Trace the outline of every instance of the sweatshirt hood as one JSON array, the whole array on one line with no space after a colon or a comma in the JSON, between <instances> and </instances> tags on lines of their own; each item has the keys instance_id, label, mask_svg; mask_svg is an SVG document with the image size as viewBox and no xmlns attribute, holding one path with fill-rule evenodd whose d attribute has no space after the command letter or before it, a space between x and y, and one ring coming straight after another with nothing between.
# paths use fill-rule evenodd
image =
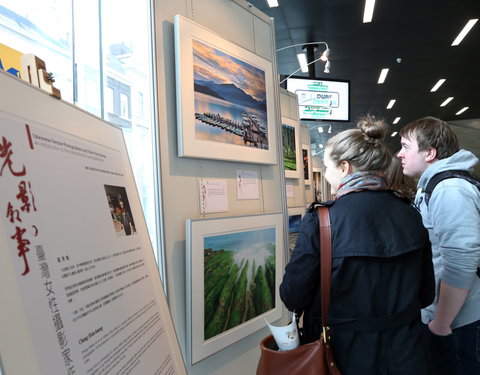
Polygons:
<instances>
[{"instance_id":1,"label":"sweatshirt hood","mask_svg":"<svg viewBox=\"0 0 480 375\"><path fill-rule=\"evenodd\" d=\"M439 160L431 165L422 175L418 183L418 187L424 190L430 178L439 173L448 170L464 170L472 172L474 166L480 161L472 152L462 149L453 155L447 158Z\"/></svg>"}]
</instances>

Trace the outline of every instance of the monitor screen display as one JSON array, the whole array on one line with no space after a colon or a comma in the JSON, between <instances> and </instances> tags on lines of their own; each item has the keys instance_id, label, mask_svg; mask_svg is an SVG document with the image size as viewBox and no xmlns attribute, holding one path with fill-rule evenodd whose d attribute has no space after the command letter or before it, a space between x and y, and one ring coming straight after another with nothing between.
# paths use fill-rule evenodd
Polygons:
<instances>
[{"instance_id":1,"label":"monitor screen display","mask_svg":"<svg viewBox=\"0 0 480 375\"><path fill-rule=\"evenodd\" d=\"M339 80L316 79L300 77L292 77L287 79L287 90L297 94L299 106L300 120L348 121L350 120L350 102L349 98L350 90L350 82Z\"/></svg>"}]
</instances>

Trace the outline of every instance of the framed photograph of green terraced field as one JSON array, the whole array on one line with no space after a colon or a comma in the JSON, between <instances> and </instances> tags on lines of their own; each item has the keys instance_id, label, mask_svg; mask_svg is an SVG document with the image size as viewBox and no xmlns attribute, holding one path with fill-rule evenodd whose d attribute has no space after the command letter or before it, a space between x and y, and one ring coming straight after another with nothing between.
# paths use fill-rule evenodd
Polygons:
<instances>
[{"instance_id":1,"label":"framed photograph of green terraced field","mask_svg":"<svg viewBox=\"0 0 480 375\"><path fill-rule=\"evenodd\" d=\"M177 112L177 134L178 156L245 162L263 164L277 164L276 131L276 103L274 99L274 76L271 62L248 50L224 39L219 35L177 14L174 19L175 37L175 57Z\"/></svg>"},{"instance_id":2,"label":"framed photograph of green terraced field","mask_svg":"<svg viewBox=\"0 0 480 375\"><path fill-rule=\"evenodd\" d=\"M282 116L282 124L281 128L282 136L283 156L285 173L285 178L294 178L298 179L302 177L303 173L302 151L300 145L300 126L298 122Z\"/></svg>"},{"instance_id":3,"label":"framed photograph of green terraced field","mask_svg":"<svg viewBox=\"0 0 480 375\"><path fill-rule=\"evenodd\" d=\"M284 265L284 252L283 215L279 213L259 215L190 220L186 221L187 287L187 357L192 365L201 360L266 326L265 319L270 323L282 318L282 306L278 292Z\"/></svg>"}]
</instances>

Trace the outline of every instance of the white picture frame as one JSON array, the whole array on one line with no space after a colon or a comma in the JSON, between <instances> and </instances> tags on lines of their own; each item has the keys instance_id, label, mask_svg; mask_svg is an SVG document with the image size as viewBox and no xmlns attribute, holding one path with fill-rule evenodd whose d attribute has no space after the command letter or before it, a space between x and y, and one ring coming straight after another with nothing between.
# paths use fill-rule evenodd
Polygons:
<instances>
[{"instance_id":1,"label":"white picture frame","mask_svg":"<svg viewBox=\"0 0 480 375\"><path fill-rule=\"evenodd\" d=\"M277 161L276 130L276 105L274 97L274 79L272 63L248 50L224 39L223 37L184 17L177 14L174 18L177 115L178 156L275 165Z\"/></svg>"},{"instance_id":2,"label":"white picture frame","mask_svg":"<svg viewBox=\"0 0 480 375\"><path fill-rule=\"evenodd\" d=\"M282 317L282 305L279 294L279 290L284 268L284 221L282 212L258 215L186 220L187 316L187 361L192 365L266 326L266 319L270 324ZM231 296L234 301L234 296L242 294L242 288L251 293L251 301L245 298L244 310L240 307L237 316L245 317L236 322L230 321L235 314L230 307L228 319L222 321L222 307L215 296L220 291L212 289L220 285L221 294ZM261 288L256 292L248 288L264 285L270 292L261 295L267 296L266 300L258 299ZM249 273L254 280L260 279L254 285L245 279ZM252 266L260 263L265 262L253 271ZM260 267L264 267L266 271L261 275ZM276 241L274 250L270 241ZM254 246L246 247L250 240ZM232 272L239 264L242 268ZM270 258L273 250L274 259ZM273 263L275 268L272 275ZM251 317L245 320L246 315ZM231 260L236 258L236 263ZM233 280L234 286L229 280ZM259 312L258 306L262 307Z\"/></svg>"},{"instance_id":3,"label":"white picture frame","mask_svg":"<svg viewBox=\"0 0 480 375\"><path fill-rule=\"evenodd\" d=\"M300 179L303 173L303 168L300 138L300 124L296 121L282 116L281 130L282 134L282 155L284 162L285 178ZM294 146L294 152L292 149Z\"/></svg>"}]
</instances>

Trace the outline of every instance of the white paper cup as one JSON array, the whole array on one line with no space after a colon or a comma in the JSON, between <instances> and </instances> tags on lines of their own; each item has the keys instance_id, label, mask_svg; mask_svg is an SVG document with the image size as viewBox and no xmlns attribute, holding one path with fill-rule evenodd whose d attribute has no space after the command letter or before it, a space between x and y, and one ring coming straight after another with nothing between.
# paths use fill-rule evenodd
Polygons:
<instances>
[{"instance_id":1,"label":"white paper cup","mask_svg":"<svg viewBox=\"0 0 480 375\"><path fill-rule=\"evenodd\" d=\"M278 327L272 325L267 322L267 324L278 346L280 351L284 351L291 350L296 348L300 345L300 341L299 334L295 318L294 312L292 316L292 321L289 325Z\"/></svg>"}]
</instances>

